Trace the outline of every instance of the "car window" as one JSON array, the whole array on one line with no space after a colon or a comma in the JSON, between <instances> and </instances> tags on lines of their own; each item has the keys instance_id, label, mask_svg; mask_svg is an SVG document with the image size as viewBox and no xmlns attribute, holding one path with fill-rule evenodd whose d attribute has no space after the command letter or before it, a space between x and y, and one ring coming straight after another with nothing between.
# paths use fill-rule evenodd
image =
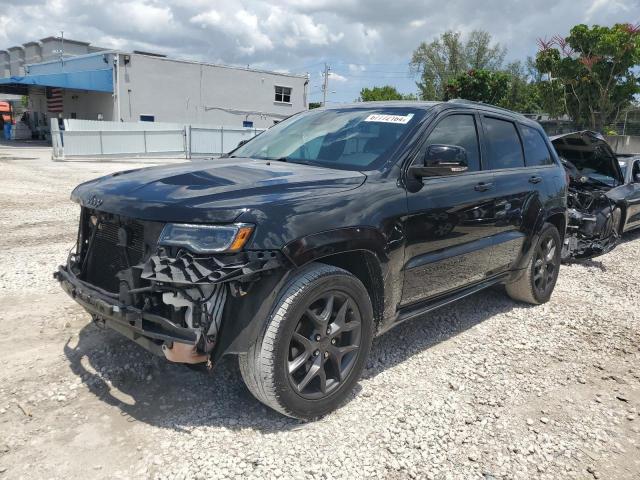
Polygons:
<instances>
[{"instance_id":1,"label":"car window","mask_svg":"<svg viewBox=\"0 0 640 480\"><path fill-rule=\"evenodd\" d=\"M475 120L474 116L470 114L454 114L446 117L439 122L428 136L424 151L430 145L440 144L445 145L453 145L462 147L466 150L467 154L468 171L475 171L480 170L480 161L479 144Z\"/></svg>"},{"instance_id":2,"label":"car window","mask_svg":"<svg viewBox=\"0 0 640 480\"><path fill-rule=\"evenodd\" d=\"M524 166L524 159L519 136L514 123L509 121L486 117L483 120L485 128L491 169L517 168Z\"/></svg>"},{"instance_id":3,"label":"car window","mask_svg":"<svg viewBox=\"0 0 640 480\"><path fill-rule=\"evenodd\" d=\"M538 130L521 124L522 137L525 154L526 166L537 166L553 164L553 160L550 152L544 139Z\"/></svg>"},{"instance_id":4,"label":"car window","mask_svg":"<svg viewBox=\"0 0 640 480\"><path fill-rule=\"evenodd\" d=\"M267 130L232 152L230 156L285 161L352 170L360 170L370 168L384 161L402 142L405 135L418 124L426 111L422 109L407 107L369 107L364 103L362 107L348 108L316 109L290 117Z\"/></svg>"},{"instance_id":5,"label":"car window","mask_svg":"<svg viewBox=\"0 0 640 480\"><path fill-rule=\"evenodd\" d=\"M635 161L633 165L632 174L632 181L635 182L639 174L640 176L640 161Z\"/></svg>"}]
</instances>

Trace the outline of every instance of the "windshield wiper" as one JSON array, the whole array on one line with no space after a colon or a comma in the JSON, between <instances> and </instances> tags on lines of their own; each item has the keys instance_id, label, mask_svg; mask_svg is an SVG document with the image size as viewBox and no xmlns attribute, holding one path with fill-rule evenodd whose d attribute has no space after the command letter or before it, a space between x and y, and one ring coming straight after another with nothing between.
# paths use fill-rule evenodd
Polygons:
<instances>
[{"instance_id":1,"label":"windshield wiper","mask_svg":"<svg viewBox=\"0 0 640 480\"><path fill-rule=\"evenodd\" d=\"M287 157L285 156L286 157L272 158L263 158L264 160L269 161L276 161L288 163L292 163L308 165L312 165L312 163L306 160Z\"/></svg>"}]
</instances>

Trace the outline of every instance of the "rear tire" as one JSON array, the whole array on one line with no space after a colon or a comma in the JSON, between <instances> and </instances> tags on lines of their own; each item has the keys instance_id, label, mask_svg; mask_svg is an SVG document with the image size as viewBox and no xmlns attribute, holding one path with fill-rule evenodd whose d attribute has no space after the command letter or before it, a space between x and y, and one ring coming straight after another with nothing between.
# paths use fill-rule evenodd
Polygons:
<instances>
[{"instance_id":1,"label":"rear tire","mask_svg":"<svg viewBox=\"0 0 640 480\"><path fill-rule=\"evenodd\" d=\"M334 410L345 400L359 378L370 350L374 330L372 305L366 289L360 280L342 268L316 263L301 268L284 288L270 315L262 333L246 354L239 355L239 366L244 381L251 393L262 403L288 416L304 420L314 420Z\"/></svg>"},{"instance_id":2,"label":"rear tire","mask_svg":"<svg viewBox=\"0 0 640 480\"><path fill-rule=\"evenodd\" d=\"M527 267L517 280L506 285L506 291L512 299L532 304L540 304L545 303L549 300L554 289L558 276L561 259L562 242L556 226L545 222L535 245L531 258Z\"/></svg>"}]
</instances>

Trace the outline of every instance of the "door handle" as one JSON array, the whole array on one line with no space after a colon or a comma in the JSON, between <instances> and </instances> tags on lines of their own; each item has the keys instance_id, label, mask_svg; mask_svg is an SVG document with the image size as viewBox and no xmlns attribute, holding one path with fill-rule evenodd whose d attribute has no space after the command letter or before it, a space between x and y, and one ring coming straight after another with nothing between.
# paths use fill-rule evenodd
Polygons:
<instances>
[{"instance_id":1,"label":"door handle","mask_svg":"<svg viewBox=\"0 0 640 480\"><path fill-rule=\"evenodd\" d=\"M536 184L542 182L542 177L534 175L529 178L529 183Z\"/></svg>"},{"instance_id":2,"label":"door handle","mask_svg":"<svg viewBox=\"0 0 640 480\"><path fill-rule=\"evenodd\" d=\"M482 192L487 191L493 188L493 183L489 182L485 183L486 182L481 182L476 185L475 185L474 189L479 192Z\"/></svg>"}]
</instances>

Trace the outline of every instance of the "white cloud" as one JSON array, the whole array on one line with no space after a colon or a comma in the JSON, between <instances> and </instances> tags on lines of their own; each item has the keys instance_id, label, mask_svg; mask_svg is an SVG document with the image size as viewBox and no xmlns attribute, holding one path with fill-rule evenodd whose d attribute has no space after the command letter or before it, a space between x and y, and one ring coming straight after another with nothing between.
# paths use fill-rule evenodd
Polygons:
<instances>
[{"instance_id":1,"label":"white cloud","mask_svg":"<svg viewBox=\"0 0 640 480\"><path fill-rule=\"evenodd\" d=\"M345 82L348 81L348 78L344 76L334 72L331 72L329 77L331 81Z\"/></svg>"},{"instance_id":2,"label":"white cloud","mask_svg":"<svg viewBox=\"0 0 640 480\"><path fill-rule=\"evenodd\" d=\"M597 14L600 12L615 11L624 12L628 12L630 5L624 2L617 0L593 0L590 6L586 12L586 18L590 21L597 21Z\"/></svg>"},{"instance_id":3,"label":"white cloud","mask_svg":"<svg viewBox=\"0 0 640 480\"><path fill-rule=\"evenodd\" d=\"M155 5L144 2L124 2L119 4L114 2L113 7L116 12L122 12L126 11L127 21L136 25L139 30L146 32L160 29L164 30L172 25L173 15L171 9L167 6L159 7Z\"/></svg>"},{"instance_id":4,"label":"white cloud","mask_svg":"<svg viewBox=\"0 0 640 480\"><path fill-rule=\"evenodd\" d=\"M216 26L221 25L222 20L222 16L215 10L211 10L209 11L200 13L189 20L193 23L200 24L204 27L208 25L212 26Z\"/></svg>"},{"instance_id":5,"label":"white cloud","mask_svg":"<svg viewBox=\"0 0 640 480\"><path fill-rule=\"evenodd\" d=\"M523 58L536 52L536 38L568 33L569 28L577 23L588 22L605 25L617 22L640 23L640 0L540 0L536 2L517 0L506 2L502 0L443 2L435 0L405 0L393 2L385 0L247 0L232 2L226 0L0 0L0 49L65 31L65 37L88 41L100 46L153 51L179 57L300 72L320 70L322 62L327 61L341 77L348 77L348 83L333 77L340 90L384 83L404 82L404 90L415 90L413 79L394 80L402 75L384 75L384 70L404 72L413 50L421 41L430 41L448 29L454 29L465 33L475 29L485 29L510 50L507 59ZM357 96L358 89L345 95Z\"/></svg>"}]
</instances>

